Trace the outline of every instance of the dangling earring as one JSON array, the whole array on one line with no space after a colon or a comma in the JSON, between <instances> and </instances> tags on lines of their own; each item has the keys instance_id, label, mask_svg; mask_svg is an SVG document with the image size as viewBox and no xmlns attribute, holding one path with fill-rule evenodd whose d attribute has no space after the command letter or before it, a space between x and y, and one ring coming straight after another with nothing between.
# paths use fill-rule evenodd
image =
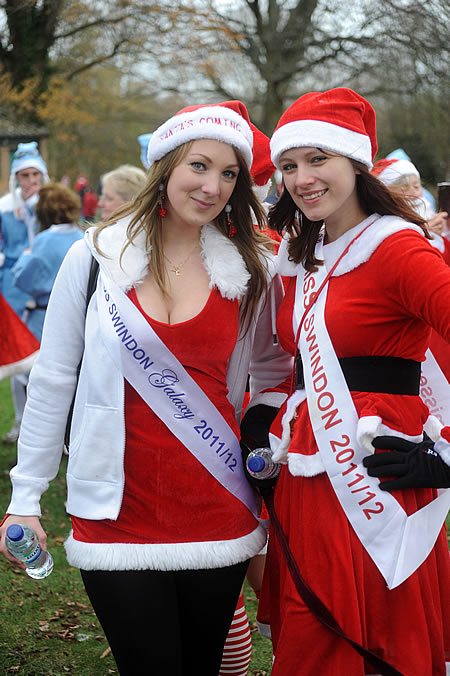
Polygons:
<instances>
[{"instance_id":1,"label":"dangling earring","mask_svg":"<svg viewBox=\"0 0 450 676\"><path fill-rule=\"evenodd\" d=\"M231 217L232 206L228 203L225 207L225 212L227 216L228 236L230 238L232 238L236 235L237 231L236 227L233 225Z\"/></svg>"},{"instance_id":2,"label":"dangling earring","mask_svg":"<svg viewBox=\"0 0 450 676\"><path fill-rule=\"evenodd\" d=\"M164 185L162 182L159 186L159 192L158 203L160 208L159 209L159 214L161 218L165 217L167 213L167 209L164 208L163 203L164 198L165 200L164 189Z\"/></svg>"},{"instance_id":3,"label":"dangling earring","mask_svg":"<svg viewBox=\"0 0 450 676\"><path fill-rule=\"evenodd\" d=\"M294 219L296 226L300 228L300 230L303 226L303 213L298 209L296 209L295 212Z\"/></svg>"}]
</instances>

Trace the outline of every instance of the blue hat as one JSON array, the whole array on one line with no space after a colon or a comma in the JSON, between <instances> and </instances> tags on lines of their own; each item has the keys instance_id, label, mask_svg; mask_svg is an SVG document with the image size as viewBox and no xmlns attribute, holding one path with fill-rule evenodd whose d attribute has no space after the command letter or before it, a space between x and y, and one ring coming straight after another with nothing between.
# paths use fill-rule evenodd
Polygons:
<instances>
[{"instance_id":1,"label":"blue hat","mask_svg":"<svg viewBox=\"0 0 450 676\"><path fill-rule=\"evenodd\" d=\"M34 168L40 171L44 176L48 175L47 167L38 149L38 145L36 141L33 141L28 143L19 143L17 149L14 154L12 160L10 173L14 175L19 171L29 168Z\"/></svg>"},{"instance_id":2,"label":"blue hat","mask_svg":"<svg viewBox=\"0 0 450 676\"><path fill-rule=\"evenodd\" d=\"M149 169L149 164L147 158L147 151L149 142L153 134L151 133L148 133L139 135L137 138L141 148L141 152L140 157L142 163L145 169Z\"/></svg>"}]
</instances>

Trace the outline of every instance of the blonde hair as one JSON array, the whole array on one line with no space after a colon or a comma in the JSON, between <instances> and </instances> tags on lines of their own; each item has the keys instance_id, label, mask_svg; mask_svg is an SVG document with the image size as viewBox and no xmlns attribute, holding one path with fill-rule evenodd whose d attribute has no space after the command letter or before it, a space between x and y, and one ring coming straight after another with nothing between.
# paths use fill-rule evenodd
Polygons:
<instances>
[{"instance_id":1,"label":"blonde hair","mask_svg":"<svg viewBox=\"0 0 450 676\"><path fill-rule=\"evenodd\" d=\"M125 164L103 175L101 181L103 186L109 184L114 192L118 194L121 199L125 202L132 200L135 195L141 191L145 184L146 178L145 172L141 169L132 165Z\"/></svg>"},{"instance_id":2,"label":"blonde hair","mask_svg":"<svg viewBox=\"0 0 450 676\"><path fill-rule=\"evenodd\" d=\"M176 148L152 164L149 169L145 186L132 200L115 211L114 215L98 225L93 240L97 250L102 253L98 245L98 238L102 230L113 225L119 219L131 215L132 218L127 228L127 241L122 250L121 257L125 250L140 233L144 232L146 249L151 251L149 264L156 282L164 295L168 295L163 250L163 220L159 214L160 184L166 185L172 171L183 159L191 148L193 140ZM259 300L267 287L267 261L264 253L273 250L273 241L261 232L267 225L265 211L252 189L253 181L245 160L239 150L233 147L240 168L235 187L229 201L232 208L232 219L237 231L232 241L243 258L250 275L247 293L241 308L241 315L244 321L249 320L253 315ZM228 234L227 215L224 210L211 222L224 236Z\"/></svg>"}]
</instances>

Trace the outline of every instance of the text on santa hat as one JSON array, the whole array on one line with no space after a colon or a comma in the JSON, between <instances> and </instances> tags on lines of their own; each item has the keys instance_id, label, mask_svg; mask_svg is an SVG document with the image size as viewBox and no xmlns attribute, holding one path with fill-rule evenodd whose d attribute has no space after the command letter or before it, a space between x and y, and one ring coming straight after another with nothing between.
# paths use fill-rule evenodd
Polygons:
<instances>
[{"instance_id":1,"label":"text on santa hat","mask_svg":"<svg viewBox=\"0 0 450 676\"><path fill-rule=\"evenodd\" d=\"M188 130L196 125L213 126L217 126L231 128L238 132L242 132L242 128L239 123L224 117L217 117L210 116L206 117L202 117L197 120L191 119L182 121L174 125L170 128L162 135L158 138L161 142L177 134Z\"/></svg>"}]
</instances>

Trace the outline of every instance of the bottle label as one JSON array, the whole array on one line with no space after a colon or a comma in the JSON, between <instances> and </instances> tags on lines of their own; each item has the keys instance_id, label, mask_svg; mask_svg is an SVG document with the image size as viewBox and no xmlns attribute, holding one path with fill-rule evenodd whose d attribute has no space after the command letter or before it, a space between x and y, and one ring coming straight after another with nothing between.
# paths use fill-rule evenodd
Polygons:
<instances>
[{"instance_id":1,"label":"bottle label","mask_svg":"<svg viewBox=\"0 0 450 676\"><path fill-rule=\"evenodd\" d=\"M27 564L31 563L36 560L39 556L41 552L41 549L39 544L37 544L34 550L25 556L23 560L25 564Z\"/></svg>"}]
</instances>

